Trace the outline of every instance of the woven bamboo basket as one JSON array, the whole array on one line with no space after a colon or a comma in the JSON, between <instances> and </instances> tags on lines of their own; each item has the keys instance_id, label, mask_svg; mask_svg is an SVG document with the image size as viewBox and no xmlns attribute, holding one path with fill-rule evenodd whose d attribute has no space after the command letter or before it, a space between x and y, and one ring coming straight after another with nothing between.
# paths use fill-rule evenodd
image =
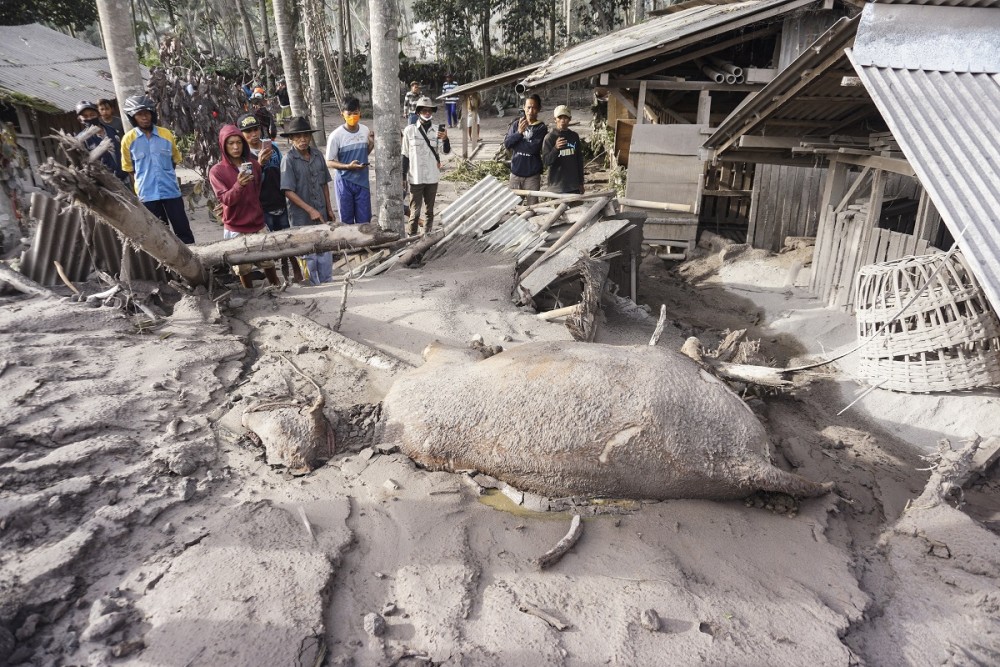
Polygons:
<instances>
[{"instance_id":1,"label":"woven bamboo basket","mask_svg":"<svg viewBox=\"0 0 1000 667\"><path fill-rule=\"evenodd\" d=\"M1000 385L1000 321L984 295L960 252L947 259L943 252L891 261L862 267L857 275L855 305L859 341L870 341L861 348L860 374L883 388L912 393L953 391ZM889 322L917 293L924 284L929 285L896 321Z\"/></svg>"}]
</instances>

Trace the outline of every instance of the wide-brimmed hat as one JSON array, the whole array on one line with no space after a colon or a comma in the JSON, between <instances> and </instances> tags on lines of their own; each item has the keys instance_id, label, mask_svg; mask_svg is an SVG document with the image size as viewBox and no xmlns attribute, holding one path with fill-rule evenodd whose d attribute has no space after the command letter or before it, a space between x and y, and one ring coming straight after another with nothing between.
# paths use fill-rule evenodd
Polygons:
<instances>
[{"instance_id":1,"label":"wide-brimmed hat","mask_svg":"<svg viewBox=\"0 0 1000 667\"><path fill-rule=\"evenodd\" d=\"M255 128L259 128L261 125L259 121L254 114L249 113L239 116L236 125L242 131L247 131Z\"/></svg>"},{"instance_id":2,"label":"wide-brimmed hat","mask_svg":"<svg viewBox=\"0 0 1000 667\"><path fill-rule=\"evenodd\" d=\"M410 87L417 86L421 86L420 82L416 81L411 81L409 85Z\"/></svg>"},{"instance_id":3,"label":"wide-brimmed hat","mask_svg":"<svg viewBox=\"0 0 1000 667\"><path fill-rule=\"evenodd\" d=\"M310 127L310 120L300 116L293 116L286 119L283 127L284 131L278 134L279 136L288 137L295 134L310 133L319 131Z\"/></svg>"},{"instance_id":4,"label":"wide-brimmed hat","mask_svg":"<svg viewBox=\"0 0 1000 667\"><path fill-rule=\"evenodd\" d=\"M567 116L568 118L572 118L572 114L571 110L568 106L564 105L560 105L555 108L553 113L553 117L557 119L561 116Z\"/></svg>"},{"instance_id":5,"label":"wide-brimmed hat","mask_svg":"<svg viewBox=\"0 0 1000 667\"><path fill-rule=\"evenodd\" d=\"M415 110L418 114L421 108L426 108L432 111L437 111L437 105L427 96L423 96L416 101Z\"/></svg>"}]
</instances>

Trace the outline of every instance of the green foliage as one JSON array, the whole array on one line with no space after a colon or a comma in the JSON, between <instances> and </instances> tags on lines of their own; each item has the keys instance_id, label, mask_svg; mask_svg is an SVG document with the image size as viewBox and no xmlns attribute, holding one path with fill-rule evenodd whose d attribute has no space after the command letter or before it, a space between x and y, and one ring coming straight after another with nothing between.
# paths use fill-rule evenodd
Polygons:
<instances>
[{"instance_id":1,"label":"green foliage","mask_svg":"<svg viewBox=\"0 0 1000 667\"><path fill-rule=\"evenodd\" d=\"M519 61L510 68L541 60L550 55L561 42L564 28L558 14L562 10L563 2L556 3L549 1L540 3L535 0L505 0L499 23L503 31L505 49ZM554 26L556 34L552 35ZM554 44L553 37L557 40Z\"/></svg>"},{"instance_id":2,"label":"green foliage","mask_svg":"<svg viewBox=\"0 0 1000 667\"><path fill-rule=\"evenodd\" d=\"M478 162L462 161L452 170L443 176L443 180L455 182L477 183L489 174L502 182L506 182L510 175L510 169L507 163L500 161L482 161Z\"/></svg>"},{"instance_id":3,"label":"green foliage","mask_svg":"<svg viewBox=\"0 0 1000 667\"><path fill-rule=\"evenodd\" d=\"M38 22L76 30L83 30L97 20L98 16L95 0L3 0L3 10L0 14L0 25L19 25Z\"/></svg>"}]
</instances>

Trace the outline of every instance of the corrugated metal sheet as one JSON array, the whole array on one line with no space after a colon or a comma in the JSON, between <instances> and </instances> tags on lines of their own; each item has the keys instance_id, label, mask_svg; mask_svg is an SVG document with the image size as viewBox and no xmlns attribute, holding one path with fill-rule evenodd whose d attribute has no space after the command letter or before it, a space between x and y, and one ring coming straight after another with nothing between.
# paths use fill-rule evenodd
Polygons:
<instances>
[{"instance_id":1,"label":"corrugated metal sheet","mask_svg":"<svg viewBox=\"0 0 1000 667\"><path fill-rule=\"evenodd\" d=\"M1000 0L873 0L880 4L928 5L958 7L1000 7Z\"/></svg>"},{"instance_id":2,"label":"corrugated metal sheet","mask_svg":"<svg viewBox=\"0 0 1000 667\"><path fill-rule=\"evenodd\" d=\"M115 92L105 51L99 48L38 24L19 26L0 26L0 88L41 101L45 106L65 112L74 110L76 104L82 100L95 101L100 98L114 98ZM148 77L148 70L142 66L143 78Z\"/></svg>"},{"instance_id":3,"label":"corrugated metal sheet","mask_svg":"<svg viewBox=\"0 0 1000 667\"><path fill-rule=\"evenodd\" d=\"M22 254L20 268L23 274L43 285L62 284L54 265L58 260L71 282L84 281L96 269L118 277L122 271L123 248L120 240L114 230L76 207L67 207L45 193L35 191L31 197L29 216L36 226L35 235L30 248ZM166 282L168 275L158 262L146 253L129 248L124 254L128 279Z\"/></svg>"},{"instance_id":4,"label":"corrugated metal sheet","mask_svg":"<svg viewBox=\"0 0 1000 667\"><path fill-rule=\"evenodd\" d=\"M692 7L685 10L652 19L573 46L553 56L527 78L526 85L532 89L578 79L667 53L704 40L716 34L731 31L814 4L814 0L748 0L736 3Z\"/></svg>"},{"instance_id":5,"label":"corrugated metal sheet","mask_svg":"<svg viewBox=\"0 0 1000 667\"><path fill-rule=\"evenodd\" d=\"M897 51L892 50L894 37L903 34L923 34L922 26L910 24L929 20L927 10L936 11L932 25L943 35L961 35L971 13L978 15L984 10L911 6L867 6L864 11L855 52L848 51L864 84L952 234L956 238L994 308L1000 310L1000 192L1000 69L988 73L920 70L905 59L911 54L910 44L896 41ZM1000 22L990 21L994 44L1000 44ZM892 9L891 20L881 20L886 9ZM953 47L964 50L961 40L954 40ZM966 59L970 64L978 60L970 53ZM867 50L869 44L879 44L876 50ZM969 48L976 48L977 40L970 41Z\"/></svg>"},{"instance_id":6,"label":"corrugated metal sheet","mask_svg":"<svg viewBox=\"0 0 1000 667\"><path fill-rule=\"evenodd\" d=\"M456 87L451 93L439 95L436 99L441 100L448 96L461 95L465 95L503 85L513 83L519 81L543 64L542 62L537 62L519 68L464 84Z\"/></svg>"},{"instance_id":7,"label":"corrugated metal sheet","mask_svg":"<svg viewBox=\"0 0 1000 667\"><path fill-rule=\"evenodd\" d=\"M1000 13L991 8L977 8L910 5L867 5L861 16L861 20L854 46L854 63L866 66L906 68L911 70L1000 73Z\"/></svg>"}]
</instances>

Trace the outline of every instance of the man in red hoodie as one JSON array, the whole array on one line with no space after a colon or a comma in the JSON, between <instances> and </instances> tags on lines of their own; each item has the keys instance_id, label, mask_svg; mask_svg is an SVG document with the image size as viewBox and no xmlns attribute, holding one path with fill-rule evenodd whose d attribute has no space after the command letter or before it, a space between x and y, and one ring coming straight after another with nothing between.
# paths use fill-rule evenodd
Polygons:
<instances>
[{"instance_id":1,"label":"man in red hoodie","mask_svg":"<svg viewBox=\"0 0 1000 667\"><path fill-rule=\"evenodd\" d=\"M224 228L223 239L230 239L241 235L261 233L265 228L264 213L260 201L262 174L261 166L252 157L249 145L236 125L226 125L219 132L219 143L222 159L210 169L209 178L212 187L222 207L222 216ZM233 267L243 287L252 288L253 282L250 273L253 267L247 263ZM274 262L266 261L259 264L270 284L278 286L279 282Z\"/></svg>"}]
</instances>

